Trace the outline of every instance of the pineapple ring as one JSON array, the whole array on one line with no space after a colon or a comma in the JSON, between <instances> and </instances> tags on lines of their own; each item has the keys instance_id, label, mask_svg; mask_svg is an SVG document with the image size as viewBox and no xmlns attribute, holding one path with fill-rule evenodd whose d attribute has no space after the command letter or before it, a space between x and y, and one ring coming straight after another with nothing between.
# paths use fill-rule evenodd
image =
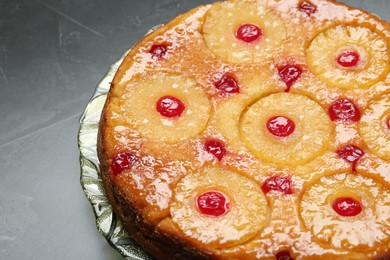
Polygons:
<instances>
[{"instance_id":1,"label":"pineapple ring","mask_svg":"<svg viewBox=\"0 0 390 260\"><path fill-rule=\"evenodd\" d=\"M380 35L367 28L358 26L339 25L318 34L311 43L307 50L307 59L310 70L329 86L344 89L366 88L384 79L389 71L389 49L386 40ZM358 54L359 58L359 62L356 66L344 67L337 63L337 57L345 51L351 51Z\"/></svg>"},{"instance_id":2,"label":"pineapple ring","mask_svg":"<svg viewBox=\"0 0 390 260\"><path fill-rule=\"evenodd\" d=\"M285 86L275 87L276 82L272 80L272 75L269 71L263 70L252 73L247 73L242 76L242 93L230 97L218 105L216 113L218 122L218 127L222 134L228 141L228 146L239 152L240 152L246 149L245 145L240 138L239 125L240 116L247 107L259 98L269 95L277 90L283 91Z\"/></svg>"},{"instance_id":3,"label":"pineapple ring","mask_svg":"<svg viewBox=\"0 0 390 260\"><path fill-rule=\"evenodd\" d=\"M149 139L162 141L168 143L176 143L195 136L201 132L206 128L211 110L211 106L206 93L203 90L194 80L181 76L162 73L156 73L147 77L139 78L126 88L124 98L121 103L122 110L127 121L134 129L140 132L141 136ZM180 117L164 117L157 111L156 106L157 101L162 97L168 95L177 98L185 104L185 109Z\"/></svg>"},{"instance_id":4,"label":"pineapple ring","mask_svg":"<svg viewBox=\"0 0 390 260\"><path fill-rule=\"evenodd\" d=\"M283 93L276 93L263 98L258 101L249 107L242 115L240 123L240 130L241 138L252 153L260 159L276 163L294 165L298 165L306 163L323 153L327 148L331 138L332 129L332 125L329 117L322 107L308 97L299 94ZM295 126L294 132L288 136L284 137L279 137L271 134L267 127L267 121L274 116L281 116L286 117L294 122Z\"/></svg>"},{"instance_id":5,"label":"pineapple ring","mask_svg":"<svg viewBox=\"0 0 390 260\"><path fill-rule=\"evenodd\" d=\"M175 189L175 193L171 207L171 211L172 219L187 236L211 247L218 248L228 247L244 243L253 237L261 231L267 223L269 218L269 210L267 201L259 185L251 180L235 172L229 170L217 168L205 168L201 172L195 173L191 173L184 177ZM221 192L227 196L230 203L230 209L223 215L216 217L203 214L198 209L196 203L196 198L201 194L210 191L217 191Z\"/></svg>"},{"instance_id":6,"label":"pineapple ring","mask_svg":"<svg viewBox=\"0 0 390 260\"><path fill-rule=\"evenodd\" d=\"M390 161L390 93L381 96L379 100L372 101L371 103L365 111L360 121L360 133L368 148L372 153L385 160Z\"/></svg>"},{"instance_id":7,"label":"pineapple ring","mask_svg":"<svg viewBox=\"0 0 390 260\"><path fill-rule=\"evenodd\" d=\"M233 63L237 63L258 62L271 57L275 48L279 47L287 37L287 32L284 23L280 17L270 11L265 9L262 5L257 2L227 2L215 3L211 8L207 14L203 30L204 39L210 51L224 60ZM252 24L257 26L262 30L262 35L260 39L254 42L248 43L238 40L235 35L238 27L244 24ZM229 15L229 19L224 19Z\"/></svg>"},{"instance_id":8,"label":"pineapple ring","mask_svg":"<svg viewBox=\"0 0 390 260\"><path fill-rule=\"evenodd\" d=\"M352 249L357 251L362 250L368 247L374 248L385 242L390 237L390 191L384 186L375 180L359 175L344 173L321 177L305 190L301 201L300 210L301 218L304 224L321 243L329 244L336 248ZM331 207L336 199L345 197L352 198L360 203L362 210L359 214L350 216L341 216Z\"/></svg>"},{"instance_id":9,"label":"pineapple ring","mask_svg":"<svg viewBox=\"0 0 390 260\"><path fill-rule=\"evenodd\" d=\"M228 141L228 145L233 149L239 152L243 151L246 148L240 137L239 129L239 125L240 115L243 111L251 102L253 98L248 97L245 95L235 95L237 96L230 97L227 101L222 103L218 108L216 114L218 115L217 119L218 121L219 129L223 135Z\"/></svg>"}]
</instances>

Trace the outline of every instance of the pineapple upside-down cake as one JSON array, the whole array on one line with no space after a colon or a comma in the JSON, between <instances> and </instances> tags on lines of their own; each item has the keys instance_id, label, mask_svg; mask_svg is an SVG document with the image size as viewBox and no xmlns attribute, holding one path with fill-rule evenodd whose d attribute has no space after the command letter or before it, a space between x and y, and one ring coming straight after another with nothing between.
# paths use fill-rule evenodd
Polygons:
<instances>
[{"instance_id":1,"label":"pineapple upside-down cake","mask_svg":"<svg viewBox=\"0 0 390 260\"><path fill-rule=\"evenodd\" d=\"M115 211L129 232L148 253L160 259L388 259L390 255L390 125L389 24L368 13L332 1L320 0L233 0L202 6L176 18L145 37L127 55L114 78L102 116L99 133L98 151L106 193Z\"/></svg>"}]
</instances>

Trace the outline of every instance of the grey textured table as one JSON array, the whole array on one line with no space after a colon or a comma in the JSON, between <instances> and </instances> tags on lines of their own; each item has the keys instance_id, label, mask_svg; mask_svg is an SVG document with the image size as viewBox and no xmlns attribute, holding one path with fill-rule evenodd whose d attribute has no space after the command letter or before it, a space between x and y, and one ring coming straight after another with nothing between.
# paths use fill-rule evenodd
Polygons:
<instances>
[{"instance_id":1,"label":"grey textured table","mask_svg":"<svg viewBox=\"0 0 390 260\"><path fill-rule=\"evenodd\" d=\"M0 259L122 259L118 252L112 249L96 229L93 212L82 191L79 181L79 153L77 147L77 135L79 124L79 118L94 91L95 86L113 63L150 28L192 8L213 1L165 0L0 0ZM386 20L390 21L390 0L344 0L343 2L375 13Z\"/></svg>"}]
</instances>

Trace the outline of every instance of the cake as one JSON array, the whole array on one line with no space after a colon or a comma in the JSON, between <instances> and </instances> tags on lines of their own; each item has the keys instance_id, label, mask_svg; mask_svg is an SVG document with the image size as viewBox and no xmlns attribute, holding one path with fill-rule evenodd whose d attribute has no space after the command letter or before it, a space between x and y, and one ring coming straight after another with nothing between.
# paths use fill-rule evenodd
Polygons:
<instances>
[{"instance_id":1,"label":"cake","mask_svg":"<svg viewBox=\"0 0 390 260\"><path fill-rule=\"evenodd\" d=\"M390 125L389 24L375 16L333 1L322 0L234 0L201 6L175 18L146 36L126 55L113 80L101 118L98 141L98 152L104 188L113 209L130 235L150 254L158 259L390 259Z\"/></svg>"}]
</instances>

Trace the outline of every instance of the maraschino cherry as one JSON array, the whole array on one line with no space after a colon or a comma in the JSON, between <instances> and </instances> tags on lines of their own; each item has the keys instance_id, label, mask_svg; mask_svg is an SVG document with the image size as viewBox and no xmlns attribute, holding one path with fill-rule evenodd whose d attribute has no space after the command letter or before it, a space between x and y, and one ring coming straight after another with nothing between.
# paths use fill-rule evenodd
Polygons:
<instances>
[{"instance_id":1,"label":"maraschino cherry","mask_svg":"<svg viewBox=\"0 0 390 260\"><path fill-rule=\"evenodd\" d=\"M280 79L286 84L287 88L285 91L285 92L289 92L291 87L299 78L302 73L302 69L297 65L289 65L281 67L278 70Z\"/></svg>"},{"instance_id":2,"label":"maraschino cherry","mask_svg":"<svg viewBox=\"0 0 390 260\"><path fill-rule=\"evenodd\" d=\"M286 117L282 116L276 116L269 119L266 124L268 131L272 134L279 137L286 137L290 135L294 132L295 128L295 123L290 119Z\"/></svg>"},{"instance_id":3,"label":"maraschino cherry","mask_svg":"<svg viewBox=\"0 0 390 260\"><path fill-rule=\"evenodd\" d=\"M332 121L340 120L353 122L357 122L360 120L361 116L360 112L357 106L351 100L346 98L342 98L337 100L333 102L329 109L329 115Z\"/></svg>"},{"instance_id":4,"label":"maraschino cherry","mask_svg":"<svg viewBox=\"0 0 390 260\"><path fill-rule=\"evenodd\" d=\"M150 54L152 54L152 57L155 58L161 58L166 54L167 50L167 46L163 45L155 45L157 44L153 45L149 51Z\"/></svg>"},{"instance_id":5,"label":"maraschino cherry","mask_svg":"<svg viewBox=\"0 0 390 260\"><path fill-rule=\"evenodd\" d=\"M213 216L215 217L223 215L229 210L230 206L228 198L222 192L216 191L209 191L199 195L196 200L197 205L198 209L201 213L209 216Z\"/></svg>"},{"instance_id":6,"label":"maraschino cherry","mask_svg":"<svg viewBox=\"0 0 390 260\"><path fill-rule=\"evenodd\" d=\"M240 89L239 85L237 81L232 75L228 74L224 74L221 78L214 82L214 87L226 94L229 94L238 93Z\"/></svg>"},{"instance_id":7,"label":"maraschino cherry","mask_svg":"<svg viewBox=\"0 0 390 260\"><path fill-rule=\"evenodd\" d=\"M352 144L350 144L343 147L336 151L337 154L343 159L348 162L352 164L352 172L355 173L357 172L356 168L358 160L366 153L357 146Z\"/></svg>"},{"instance_id":8,"label":"maraschino cherry","mask_svg":"<svg viewBox=\"0 0 390 260\"><path fill-rule=\"evenodd\" d=\"M123 171L131 169L134 164L138 161L138 157L135 155L131 153L127 152L123 152L115 155L112 162L111 168L114 175L117 175L123 172Z\"/></svg>"},{"instance_id":9,"label":"maraschino cherry","mask_svg":"<svg viewBox=\"0 0 390 260\"><path fill-rule=\"evenodd\" d=\"M171 96L167 95L169 96L164 96L159 99L156 103L156 109L162 116L170 118L174 117L178 117L181 116L184 111L186 107L184 103L179 99L175 97Z\"/></svg>"},{"instance_id":10,"label":"maraschino cherry","mask_svg":"<svg viewBox=\"0 0 390 260\"><path fill-rule=\"evenodd\" d=\"M226 153L226 149L224 143L218 140L214 139L210 139L205 141L204 147L205 151L206 151L211 154L220 161L221 161L223 157Z\"/></svg>"},{"instance_id":11,"label":"maraschino cherry","mask_svg":"<svg viewBox=\"0 0 390 260\"><path fill-rule=\"evenodd\" d=\"M303 1L299 6L298 8L300 11L305 13L310 16L312 14L316 12L317 10L317 9L314 5L307 1Z\"/></svg>"},{"instance_id":12,"label":"maraschino cherry","mask_svg":"<svg viewBox=\"0 0 390 260\"><path fill-rule=\"evenodd\" d=\"M279 260L294 260L294 258L292 258L289 252L290 251L280 251L280 252L276 254L276 259Z\"/></svg>"},{"instance_id":13,"label":"maraschino cherry","mask_svg":"<svg viewBox=\"0 0 390 260\"><path fill-rule=\"evenodd\" d=\"M342 198L338 198L333 202L332 207L334 211L340 215L340 216L349 217L355 216L361 213L362 209L361 203L358 201L352 198L348 197L344 197Z\"/></svg>"},{"instance_id":14,"label":"maraschino cherry","mask_svg":"<svg viewBox=\"0 0 390 260\"><path fill-rule=\"evenodd\" d=\"M360 57L358 53L354 51L347 50L340 54L337 58L337 62L340 66L348 68L349 67L353 67L357 65L360 60Z\"/></svg>"},{"instance_id":15,"label":"maraschino cherry","mask_svg":"<svg viewBox=\"0 0 390 260\"><path fill-rule=\"evenodd\" d=\"M276 191L285 194L291 194L293 193L292 189L291 185L292 187L291 179L287 177L275 176L267 179L262 186L262 191L263 189L264 194L266 194L271 191Z\"/></svg>"},{"instance_id":16,"label":"maraschino cherry","mask_svg":"<svg viewBox=\"0 0 390 260\"><path fill-rule=\"evenodd\" d=\"M261 29L256 25L255 24L245 23L246 24L241 24L236 30L236 38L243 42L250 43L254 42L258 40L262 37L263 33Z\"/></svg>"}]
</instances>

